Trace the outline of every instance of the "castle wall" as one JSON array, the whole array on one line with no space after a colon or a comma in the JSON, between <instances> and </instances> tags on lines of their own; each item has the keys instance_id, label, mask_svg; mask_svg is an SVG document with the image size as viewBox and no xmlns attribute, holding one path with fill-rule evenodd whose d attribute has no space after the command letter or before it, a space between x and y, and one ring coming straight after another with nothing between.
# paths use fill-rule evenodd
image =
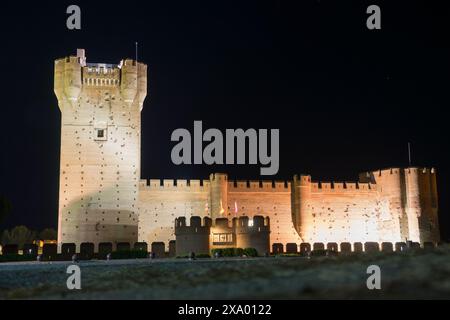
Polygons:
<instances>
[{"instance_id":1,"label":"castle wall","mask_svg":"<svg viewBox=\"0 0 450 320\"><path fill-rule=\"evenodd\" d=\"M271 181L262 182L256 181L227 181L226 175L220 175L220 182L213 189L214 179L219 178L212 175L209 180L203 180L201 184L199 180L162 180L141 181L139 192L139 241L150 243L154 241L163 241L167 245L169 241L175 239L173 228L174 217L183 216L188 219L193 215L202 217L211 216L211 207L216 213L216 217L226 217L230 219L234 217L260 215L269 217L271 222L270 243L276 243L301 242L292 222L290 196L290 184L283 182L275 182L273 186ZM226 188L226 194L222 188ZM228 200L226 204L222 201Z\"/></svg>"},{"instance_id":2,"label":"castle wall","mask_svg":"<svg viewBox=\"0 0 450 320\"><path fill-rule=\"evenodd\" d=\"M310 176L302 176L294 181L295 187L294 198L298 197L296 193L302 192L304 197L300 199L302 205L294 208L298 228L303 242L321 242L325 243L332 242L383 242L395 242L400 241L400 223L398 217L389 210L389 200L381 198L376 185L365 183L347 183L311 182Z\"/></svg>"},{"instance_id":3,"label":"castle wall","mask_svg":"<svg viewBox=\"0 0 450 320\"><path fill-rule=\"evenodd\" d=\"M139 226L138 235L139 241L150 243L154 241L163 241L167 247L170 240L175 240L174 227L174 222L176 217L185 217L189 220L191 216L209 216L209 204L210 184L209 180L204 180L201 185L200 180L191 180L188 185L188 180L162 180L157 179L148 181L148 186L146 180L142 180L139 187Z\"/></svg>"},{"instance_id":4,"label":"castle wall","mask_svg":"<svg viewBox=\"0 0 450 320\"><path fill-rule=\"evenodd\" d=\"M370 172L360 175L360 181L365 181L363 175L367 176L367 181L377 185L378 196L383 202L388 203L388 211L392 215L392 219L398 219L400 236L401 241L405 241L411 239L410 228L407 214L405 209L406 203L405 175L403 170L399 168L392 168L384 170L379 170L374 172ZM416 239L412 240L416 242Z\"/></svg>"},{"instance_id":5,"label":"castle wall","mask_svg":"<svg viewBox=\"0 0 450 320\"><path fill-rule=\"evenodd\" d=\"M249 216L258 215L270 217L271 228L270 239L270 246L274 243L281 243L285 244L290 242L297 243L301 242L298 234L294 227L291 212L291 192L290 183L276 182L273 186L271 181L265 181L260 183L259 181L239 181L235 182L229 182L228 189L228 203L227 208L229 217Z\"/></svg>"}]
</instances>

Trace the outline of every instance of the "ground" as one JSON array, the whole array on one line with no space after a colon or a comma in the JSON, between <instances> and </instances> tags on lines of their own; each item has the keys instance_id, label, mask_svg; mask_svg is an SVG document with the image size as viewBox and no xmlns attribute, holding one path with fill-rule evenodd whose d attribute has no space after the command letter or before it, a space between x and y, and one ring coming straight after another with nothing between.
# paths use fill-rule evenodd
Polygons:
<instances>
[{"instance_id":1,"label":"ground","mask_svg":"<svg viewBox=\"0 0 450 320\"><path fill-rule=\"evenodd\" d=\"M443 247L430 251L420 251L397 254L367 254L359 256L321 257L288 257L200 259L192 261L182 259L93 261L79 263L81 270L81 290L68 290L66 286L67 277L66 270L70 262L40 262L4 263L0 264L0 299L307 299L311 298L328 299L336 298L341 299L450 299L450 247ZM366 284L367 277L367 266L376 264L381 267L381 290L368 290Z\"/></svg>"}]
</instances>

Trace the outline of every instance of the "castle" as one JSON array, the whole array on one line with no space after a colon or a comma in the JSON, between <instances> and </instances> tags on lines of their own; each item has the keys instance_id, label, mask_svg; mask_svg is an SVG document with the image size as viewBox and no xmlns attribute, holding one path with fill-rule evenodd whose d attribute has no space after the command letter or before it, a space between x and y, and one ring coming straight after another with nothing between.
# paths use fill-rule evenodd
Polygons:
<instances>
[{"instance_id":1,"label":"castle","mask_svg":"<svg viewBox=\"0 0 450 320\"><path fill-rule=\"evenodd\" d=\"M147 65L131 59L125 59L117 65L87 63L84 50L78 48L77 55L55 60L54 89L61 112L61 145L58 232L58 244L91 242L97 245L102 242L164 242L167 248L170 241L175 239L175 219L181 216L188 218L195 216L231 219L246 216L266 216L270 218L270 244L329 242L396 242L408 240L422 243L439 241L437 188L435 170L422 168L396 168L360 174L359 182L313 182L308 175L295 176L292 181L230 181L226 174L214 173L206 180L140 180L140 154L141 112L147 93Z\"/></svg>"}]
</instances>

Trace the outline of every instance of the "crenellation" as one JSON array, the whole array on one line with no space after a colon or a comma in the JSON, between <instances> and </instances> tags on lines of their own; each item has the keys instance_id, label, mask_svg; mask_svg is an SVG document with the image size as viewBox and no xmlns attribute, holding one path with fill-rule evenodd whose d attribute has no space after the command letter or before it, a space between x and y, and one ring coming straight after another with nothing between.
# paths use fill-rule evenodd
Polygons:
<instances>
[{"instance_id":1,"label":"crenellation","mask_svg":"<svg viewBox=\"0 0 450 320\"><path fill-rule=\"evenodd\" d=\"M357 183L355 182L345 182L345 186L347 190L357 190Z\"/></svg>"},{"instance_id":2,"label":"crenellation","mask_svg":"<svg viewBox=\"0 0 450 320\"><path fill-rule=\"evenodd\" d=\"M332 189L332 187L331 182L320 182L320 189L325 190L323 191L328 191Z\"/></svg>"},{"instance_id":3,"label":"crenellation","mask_svg":"<svg viewBox=\"0 0 450 320\"><path fill-rule=\"evenodd\" d=\"M333 182L333 186L332 187L337 191L343 191L345 188L345 184L342 182Z\"/></svg>"},{"instance_id":4,"label":"crenellation","mask_svg":"<svg viewBox=\"0 0 450 320\"><path fill-rule=\"evenodd\" d=\"M323 182L319 181L317 182L312 182L309 184L312 192L320 192L324 193L331 192L360 192L364 193L369 192L377 192L377 185L372 183L352 182Z\"/></svg>"},{"instance_id":5,"label":"crenellation","mask_svg":"<svg viewBox=\"0 0 450 320\"><path fill-rule=\"evenodd\" d=\"M174 180L170 179L163 179L163 185L165 189L173 189L175 185Z\"/></svg>"},{"instance_id":6,"label":"crenellation","mask_svg":"<svg viewBox=\"0 0 450 320\"><path fill-rule=\"evenodd\" d=\"M273 188L273 184L272 181L262 181L262 190L264 191L268 191L272 189Z\"/></svg>"},{"instance_id":7,"label":"crenellation","mask_svg":"<svg viewBox=\"0 0 450 320\"><path fill-rule=\"evenodd\" d=\"M290 186L290 182L281 181L273 182L275 181L253 180L236 180L228 182L228 190L231 192L289 192Z\"/></svg>"}]
</instances>

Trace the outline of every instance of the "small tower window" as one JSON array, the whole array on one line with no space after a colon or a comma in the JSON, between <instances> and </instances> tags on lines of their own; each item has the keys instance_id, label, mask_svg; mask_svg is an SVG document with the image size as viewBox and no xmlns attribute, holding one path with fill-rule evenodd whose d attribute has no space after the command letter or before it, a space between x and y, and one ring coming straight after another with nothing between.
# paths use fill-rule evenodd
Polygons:
<instances>
[{"instance_id":1,"label":"small tower window","mask_svg":"<svg viewBox=\"0 0 450 320\"><path fill-rule=\"evenodd\" d=\"M94 140L101 141L106 141L107 139L107 129L105 128L96 128L94 131Z\"/></svg>"}]
</instances>

